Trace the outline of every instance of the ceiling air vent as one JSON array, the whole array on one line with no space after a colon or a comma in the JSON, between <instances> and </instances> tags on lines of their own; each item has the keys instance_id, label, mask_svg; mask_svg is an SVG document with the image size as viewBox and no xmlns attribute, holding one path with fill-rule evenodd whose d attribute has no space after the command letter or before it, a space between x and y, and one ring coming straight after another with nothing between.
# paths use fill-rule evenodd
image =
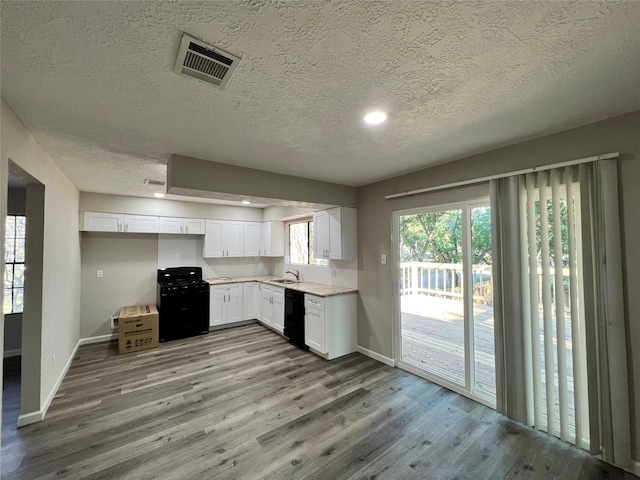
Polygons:
<instances>
[{"instance_id":1,"label":"ceiling air vent","mask_svg":"<svg viewBox=\"0 0 640 480\"><path fill-rule=\"evenodd\" d=\"M216 47L208 45L183 32L181 43L175 65L174 70L178 74L195 78L201 81L215 85L221 89L225 86L241 59Z\"/></svg>"}]
</instances>

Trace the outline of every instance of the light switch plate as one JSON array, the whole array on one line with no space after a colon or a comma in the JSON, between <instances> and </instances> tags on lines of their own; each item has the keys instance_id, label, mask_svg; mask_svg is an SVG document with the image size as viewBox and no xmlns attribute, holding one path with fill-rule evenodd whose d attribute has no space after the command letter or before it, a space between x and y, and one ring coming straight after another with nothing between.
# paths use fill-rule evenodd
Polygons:
<instances>
[{"instance_id":1,"label":"light switch plate","mask_svg":"<svg viewBox=\"0 0 640 480\"><path fill-rule=\"evenodd\" d=\"M386 265L387 263L387 256L386 254L382 254L381 257L381 263L382 265Z\"/></svg>"},{"instance_id":2,"label":"light switch plate","mask_svg":"<svg viewBox=\"0 0 640 480\"><path fill-rule=\"evenodd\" d=\"M97 278L103 278L103 270L97 270L96 274Z\"/></svg>"}]
</instances>

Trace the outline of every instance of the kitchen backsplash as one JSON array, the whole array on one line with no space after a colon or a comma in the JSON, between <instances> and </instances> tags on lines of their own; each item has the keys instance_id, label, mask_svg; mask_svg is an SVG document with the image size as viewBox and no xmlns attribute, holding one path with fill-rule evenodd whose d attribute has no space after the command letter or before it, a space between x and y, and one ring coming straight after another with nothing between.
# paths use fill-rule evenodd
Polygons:
<instances>
[{"instance_id":1,"label":"kitchen backsplash","mask_svg":"<svg viewBox=\"0 0 640 480\"><path fill-rule=\"evenodd\" d=\"M284 277L287 270L300 271L300 280L340 286L357 288L357 261L330 261L329 266L325 267L289 264L282 258L252 257L210 258L202 258L203 244L204 240L202 236L182 235L166 235L160 234L158 238L158 268L181 266L200 266L203 270L203 278L210 278L224 276L232 277L262 275L272 275Z\"/></svg>"}]
</instances>

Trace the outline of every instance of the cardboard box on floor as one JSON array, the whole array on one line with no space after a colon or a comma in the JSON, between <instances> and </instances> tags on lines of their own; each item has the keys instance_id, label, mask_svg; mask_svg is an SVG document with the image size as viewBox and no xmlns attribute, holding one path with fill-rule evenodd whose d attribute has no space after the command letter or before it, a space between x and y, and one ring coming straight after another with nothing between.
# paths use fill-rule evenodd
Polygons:
<instances>
[{"instance_id":1,"label":"cardboard box on floor","mask_svg":"<svg viewBox=\"0 0 640 480\"><path fill-rule=\"evenodd\" d=\"M159 343L159 315L155 305L142 305L125 307L120 310L118 323L119 337L119 354L139 351L157 347Z\"/></svg>"}]
</instances>

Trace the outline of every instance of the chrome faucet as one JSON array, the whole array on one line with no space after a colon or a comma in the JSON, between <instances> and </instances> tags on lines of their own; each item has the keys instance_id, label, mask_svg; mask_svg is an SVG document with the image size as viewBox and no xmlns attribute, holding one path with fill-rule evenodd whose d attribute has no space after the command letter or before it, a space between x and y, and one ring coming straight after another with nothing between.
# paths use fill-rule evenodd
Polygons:
<instances>
[{"instance_id":1,"label":"chrome faucet","mask_svg":"<svg viewBox=\"0 0 640 480\"><path fill-rule=\"evenodd\" d=\"M289 273L295 276L296 280L299 281L299 277L300 275L298 270L297 269L295 273L291 271L288 271L284 274Z\"/></svg>"}]
</instances>

